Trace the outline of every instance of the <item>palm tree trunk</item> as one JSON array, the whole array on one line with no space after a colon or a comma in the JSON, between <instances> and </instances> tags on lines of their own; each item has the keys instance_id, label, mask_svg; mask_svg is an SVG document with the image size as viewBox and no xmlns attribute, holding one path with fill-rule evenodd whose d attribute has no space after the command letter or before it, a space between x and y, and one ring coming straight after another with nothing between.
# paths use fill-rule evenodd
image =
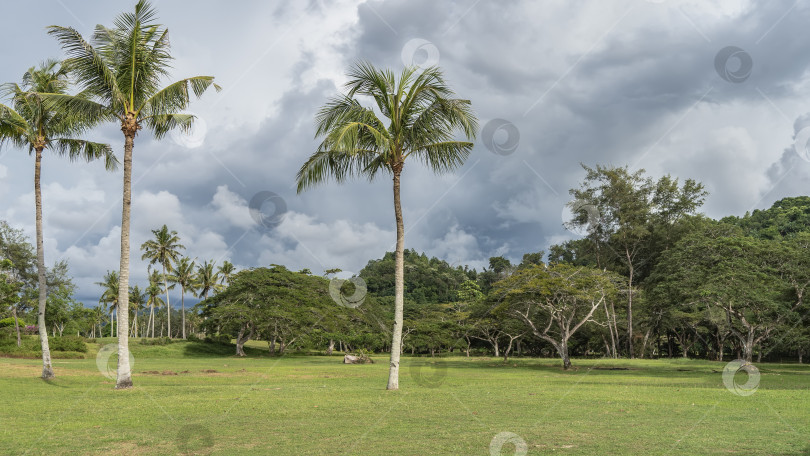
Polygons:
<instances>
[{"instance_id":1,"label":"palm tree trunk","mask_svg":"<svg viewBox=\"0 0 810 456\"><path fill-rule=\"evenodd\" d=\"M401 352L403 317L404 295L404 225L401 206L400 195L400 177L403 164L399 163L394 170L393 184L394 202L394 206L396 221L397 236L395 256L395 298L394 325L392 337L389 376L387 387L388 390L398 390L400 356Z\"/></svg>"},{"instance_id":2,"label":"palm tree trunk","mask_svg":"<svg viewBox=\"0 0 810 456\"><path fill-rule=\"evenodd\" d=\"M154 338L154 303L153 303L151 304L150 305L150 317L148 322L147 323L147 337L149 337L150 329L151 326L151 337Z\"/></svg>"},{"instance_id":3,"label":"palm tree trunk","mask_svg":"<svg viewBox=\"0 0 810 456\"><path fill-rule=\"evenodd\" d=\"M41 378L46 379L51 379L55 376L52 368L45 317L47 298L46 269L45 268L44 253L42 207L41 188L41 166L42 152L43 148L39 147L36 150L34 183L35 187L36 223L37 261L39 295L38 298L38 323L41 346L43 366Z\"/></svg>"},{"instance_id":4,"label":"palm tree trunk","mask_svg":"<svg viewBox=\"0 0 810 456\"><path fill-rule=\"evenodd\" d=\"M127 329L128 325L128 309L130 238L131 190L132 155L137 124L133 116L128 114L126 120L122 126L125 130L124 173L121 233L120 270L119 275L118 310L120 316L118 344L118 363L116 389L131 388L133 385L131 377L131 368L129 362L128 333L120 334L120 323ZM131 124L136 124L133 128Z\"/></svg>"},{"instance_id":5,"label":"palm tree trunk","mask_svg":"<svg viewBox=\"0 0 810 456\"><path fill-rule=\"evenodd\" d=\"M184 296L185 290L184 286L181 286L181 300L182 322L182 338L186 340L186 321L185 317L184 300Z\"/></svg>"},{"instance_id":6,"label":"palm tree trunk","mask_svg":"<svg viewBox=\"0 0 810 456\"><path fill-rule=\"evenodd\" d=\"M164 263L162 266L164 282L164 286L166 295L167 317L167 327L168 337L171 338L171 319L170 321L171 313L171 309L169 296L168 291L168 285L166 273L166 268Z\"/></svg>"}]
</instances>

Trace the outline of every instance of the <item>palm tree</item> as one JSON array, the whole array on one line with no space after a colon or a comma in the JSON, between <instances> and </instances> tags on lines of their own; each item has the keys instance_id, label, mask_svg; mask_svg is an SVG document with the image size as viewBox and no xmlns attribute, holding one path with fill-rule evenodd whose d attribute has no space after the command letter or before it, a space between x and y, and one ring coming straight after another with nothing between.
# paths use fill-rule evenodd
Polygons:
<instances>
[{"instance_id":1,"label":"palm tree","mask_svg":"<svg viewBox=\"0 0 810 456\"><path fill-rule=\"evenodd\" d=\"M103 306L97 306L93 311L92 315L93 327L93 337L96 338L96 327L97 325L99 330L98 334L100 335L102 334L101 329L101 325L104 321L105 313Z\"/></svg>"},{"instance_id":2,"label":"palm tree","mask_svg":"<svg viewBox=\"0 0 810 456\"><path fill-rule=\"evenodd\" d=\"M462 165L471 152L474 143L454 140L454 134L459 130L468 139L474 139L478 126L468 100L455 99L439 68L431 67L422 71L414 67L405 68L397 80L392 71L378 69L366 62L358 62L351 67L348 73L347 93L329 100L317 115L316 137L323 137L321 144L303 165L297 175L298 193L332 178L340 184L350 177L362 176L371 180L381 172L393 177L393 196L397 233L395 263L395 316L387 390L398 390L400 348L403 322L404 284L404 227L400 199L400 179L406 160L410 157L425 164L438 173L451 171ZM373 98L374 108L362 106L356 96ZM375 114L375 107L389 120L387 125Z\"/></svg>"},{"instance_id":3,"label":"palm tree","mask_svg":"<svg viewBox=\"0 0 810 456\"><path fill-rule=\"evenodd\" d=\"M219 283L220 277L220 272L214 272L215 262L206 260L197 267L196 280L198 286L197 290L200 293L196 296L204 300L207 299L210 290L217 291L224 287Z\"/></svg>"},{"instance_id":4,"label":"palm tree","mask_svg":"<svg viewBox=\"0 0 810 456\"><path fill-rule=\"evenodd\" d=\"M156 22L156 12L146 0L140 0L136 5L133 13L123 13L117 17L112 29L97 24L91 43L87 42L78 31L70 27L50 26L49 31L60 43L69 56L65 63L77 81L92 98L88 100L76 97L58 96L51 98L86 119L101 119L119 122L125 140L121 237L119 306L126 321L128 309L132 156L135 136L144 127L152 131L156 139L160 139L176 127L189 132L195 116L182 113L190 103L190 92L199 97L210 87L220 90L211 76L200 76L183 79L161 88L161 81L168 73L172 59L169 47L168 30ZM119 359L116 389L132 387L127 334L119 338Z\"/></svg>"},{"instance_id":5,"label":"palm tree","mask_svg":"<svg viewBox=\"0 0 810 456\"><path fill-rule=\"evenodd\" d=\"M142 256L142 260L150 260L150 267L156 263L160 264L162 268L162 274L166 295L168 336L171 338L171 307L168 292L169 288L167 271L170 272L173 270L173 263L177 263L180 255L179 250L186 248L179 243L179 238L176 231L170 231L165 224L158 230L152 230L155 239L144 242L140 247L144 252Z\"/></svg>"},{"instance_id":6,"label":"palm tree","mask_svg":"<svg viewBox=\"0 0 810 456\"><path fill-rule=\"evenodd\" d=\"M67 70L55 60L48 60L37 67L32 67L23 75L22 84L8 83L0 86L0 93L11 98L13 107L0 104L0 144L7 141L20 148L27 148L35 157L34 179L38 283L38 322L43 364L42 379L49 379L54 377L51 361L45 318L47 299L46 271L44 257L42 203L40 178L42 155L46 149L59 156L68 156L70 160L86 160L105 159L108 171L115 169L118 162L109 145L75 139L94 124L44 101L41 93L65 94L69 85Z\"/></svg>"},{"instance_id":7,"label":"palm tree","mask_svg":"<svg viewBox=\"0 0 810 456\"><path fill-rule=\"evenodd\" d=\"M231 278L235 271L235 268L233 264L226 260L220 268L219 266L217 274L218 274L220 278L220 283L227 286L229 283Z\"/></svg>"},{"instance_id":8,"label":"palm tree","mask_svg":"<svg viewBox=\"0 0 810 456\"><path fill-rule=\"evenodd\" d=\"M136 286L130 287L129 296L130 309L133 313L133 320L132 329L133 337L138 338L138 324L137 322L138 312L142 309L147 297L144 291L142 291L137 284Z\"/></svg>"},{"instance_id":9,"label":"palm tree","mask_svg":"<svg viewBox=\"0 0 810 456\"><path fill-rule=\"evenodd\" d=\"M154 331L154 326L155 318L154 311L155 307L159 308L166 303L160 298L161 289L160 286L161 277L157 270L153 270L149 278L149 284L145 291L146 295L148 296L147 303L150 307L150 316L149 321L147 324L147 336L149 335L149 331L151 327L151 337L155 338Z\"/></svg>"},{"instance_id":10,"label":"palm tree","mask_svg":"<svg viewBox=\"0 0 810 456\"><path fill-rule=\"evenodd\" d=\"M197 278L194 270L196 263L187 257L182 257L177 263L174 269L174 273L170 276L169 280L181 286L181 304L182 326L182 338L186 340L186 325L184 299L184 295L187 290L194 294L197 288Z\"/></svg>"},{"instance_id":11,"label":"palm tree","mask_svg":"<svg viewBox=\"0 0 810 456\"><path fill-rule=\"evenodd\" d=\"M97 282L94 284L101 286L103 289L102 295L99 299L99 304L104 304L106 310L109 304L110 322L111 327L110 332L110 337L114 337L114 326L113 314L118 306L119 284L120 284L118 271L110 271L108 270L104 277L102 282Z\"/></svg>"}]
</instances>

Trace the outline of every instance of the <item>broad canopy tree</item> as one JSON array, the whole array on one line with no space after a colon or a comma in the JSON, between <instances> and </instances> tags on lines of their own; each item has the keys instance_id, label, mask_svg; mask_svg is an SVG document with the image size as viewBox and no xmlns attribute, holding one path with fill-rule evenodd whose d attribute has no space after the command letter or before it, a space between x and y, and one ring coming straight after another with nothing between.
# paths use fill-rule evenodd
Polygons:
<instances>
[{"instance_id":1,"label":"broad canopy tree","mask_svg":"<svg viewBox=\"0 0 810 456\"><path fill-rule=\"evenodd\" d=\"M603 302L618 292L616 285L619 280L614 273L582 266L575 266L559 263L531 265L518 269L509 277L495 284L493 294L501 302L494 312L508 312L521 319L534 336L546 341L554 347L562 360L564 369L569 369L571 365L568 343L572 336L585 324L590 321Z\"/></svg>"}]
</instances>

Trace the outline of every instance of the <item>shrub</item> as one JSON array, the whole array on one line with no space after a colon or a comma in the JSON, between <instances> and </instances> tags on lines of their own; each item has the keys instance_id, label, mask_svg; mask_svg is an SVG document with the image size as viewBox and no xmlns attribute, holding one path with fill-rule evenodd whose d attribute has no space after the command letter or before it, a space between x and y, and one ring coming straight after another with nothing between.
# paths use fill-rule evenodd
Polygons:
<instances>
[{"instance_id":1,"label":"shrub","mask_svg":"<svg viewBox=\"0 0 810 456\"><path fill-rule=\"evenodd\" d=\"M170 344L173 342L171 338L167 337L161 337L159 338L145 338L141 339L140 344L145 345L150 345L154 346L157 345L162 346Z\"/></svg>"},{"instance_id":2,"label":"shrub","mask_svg":"<svg viewBox=\"0 0 810 456\"><path fill-rule=\"evenodd\" d=\"M212 336L206 336L204 340L205 343L210 343L227 345L231 345L231 336L227 334L219 334Z\"/></svg>"},{"instance_id":3,"label":"shrub","mask_svg":"<svg viewBox=\"0 0 810 456\"><path fill-rule=\"evenodd\" d=\"M83 338L76 336L65 336L61 337L53 337L49 338L49 345L51 350L67 352L68 351L86 353L87 351L87 347Z\"/></svg>"},{"instance_id":4,"label":"shrub","mask_svg":"<svg viewBox=\"0 0 810 456\"><path fill-rule=\"evenodd\" d=\"M0 328L7 327L9 327L14 328L15 324L14 319L13 317L6 317L8 318L0 319ZM18 323L21 329L25 328L26 324L23 320L18 318Z\"/></svg>"}]
</instances>

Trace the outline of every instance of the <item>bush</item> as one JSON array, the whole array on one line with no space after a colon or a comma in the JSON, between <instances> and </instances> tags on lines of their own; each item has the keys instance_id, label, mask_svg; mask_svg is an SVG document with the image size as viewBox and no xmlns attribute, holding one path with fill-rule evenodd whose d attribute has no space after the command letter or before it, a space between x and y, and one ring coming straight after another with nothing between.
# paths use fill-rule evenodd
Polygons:
<instances>
[{"instance_id":1,"label":"bush","mask_svg":"<svg viewBox=\"0 0 810 456\"><path fill-rule=\"evenodd\" d=\"M170 344L173 342L171 338L167 337L162 337L160 338L145 338L141 339L140 344L145 345L157 346L156 345L162 346Z\"/></svg>"},{"instance_id":2,"label":"bush","mask_svg":"<svg viewBox=\"0 0 810 456\"><path fill-rule=\"evenodd\" d=\"M14 318L12 317L7 317L9 318L0 319L0 328L7 327L9 327L14 328L15 326ZM18 318L18 323L21 329L21 330L25 328L26 324L23 320Z\"/></svg>"},{"instance_id":3,"label":"bush","mask_svg":"<svg viewBox=\"0 0 810 456\"><path fill-rule=\"evenodd\" d=\"M231 336L226 334L219 334L212 336L206 336L203 341L206 343L210 343L226 345L231 345Z\"/></svg>"},{"instance_id":4,"label":"bush","mask_svg":"<svg viewBox=\"0 0 810 456\"><path fill-rule=\"evenodd\" d=\"M86 353L88 350L84 339L77 336L65 336L61 337L49 337L49 346L52 351L73 352L77 352Z\"/></svg>"}]
</instances>

